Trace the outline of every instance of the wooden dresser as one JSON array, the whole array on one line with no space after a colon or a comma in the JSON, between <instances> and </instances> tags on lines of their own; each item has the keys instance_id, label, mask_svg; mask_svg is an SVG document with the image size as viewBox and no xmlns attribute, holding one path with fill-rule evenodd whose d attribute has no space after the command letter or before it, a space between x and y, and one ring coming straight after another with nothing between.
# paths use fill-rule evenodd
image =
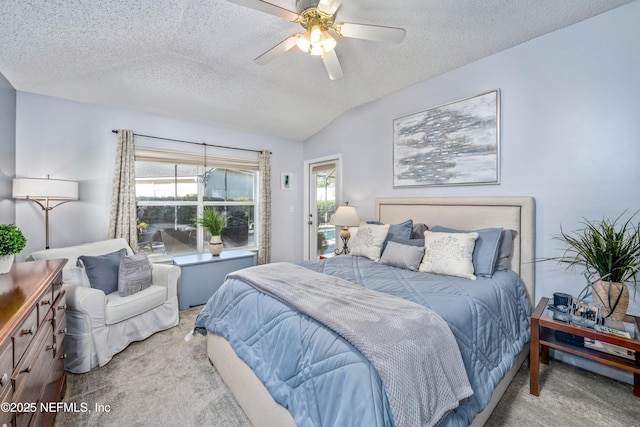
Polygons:
<instances>
[{"instance_id":1,"label":"wooden dresser","mask_svg":"<svg viewBox=\"0 0 640 427\"><path fill-rule=\"evenodd\" d=\"M65 259L15 263L10 272L0 276L0 403L0 426L49 426L53 425L58 407L54 403L61 400L66 386L66 373L64 369L64 352L63 341L66 330L66 315L65 294L62 288L62 269L66 263Z\"/></svg>"}]
</instances>

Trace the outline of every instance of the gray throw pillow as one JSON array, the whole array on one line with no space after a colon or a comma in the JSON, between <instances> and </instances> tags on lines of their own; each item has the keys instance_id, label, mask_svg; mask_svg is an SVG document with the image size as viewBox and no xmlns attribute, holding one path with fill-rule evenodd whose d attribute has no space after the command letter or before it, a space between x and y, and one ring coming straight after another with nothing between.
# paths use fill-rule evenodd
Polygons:
<instances>
[{"instance_id":1,"label":"gray throw pillow","mask_svg":"<svg viewBox=\"0 0 640 427\"><path fill-rule=\"evenodd\" d=\"M118 292L121 297L132 295L149 287L152 282L152 267L146 254L142 253L140 254L123 256L120 263L118 275Z\"/></svg>"},{"instance_id":2,"label":"gray throw pillow","mask_svg":"<svg viewBox=\"0 0 640 427\"><path fill-rule=\"evenodd\" d=\"M105 294L109 294L118 290L118 274L121 258L128 253L124 247L123 249L107 254L96 256L82 256L78 257L77 265L85 269L91 288L102 290Z\"/></svg>"},{"instance_id":3,"label":"gray throw pillow","mask_svg":"<svg viewBox=\"0 0 640 427\"><path fill-rule=\"evenodd\" d=\"M425 246L420 247L409 245L405 245L392 241L387 241L387 247L381 256L380 263L413 271L417 271L423 258L425 251Z\"/></svg>"},{"instance_id":4,"label":"gray throw pillow","mask_svg":"<svg viewBox=\"0 0 640 427\"><path fill-rule=\"evenodd\" d=\"M510 269L510 258L512 254L513 250L513 241L516 235L517 231L508 229L502 231L501 235L499 251L495 266L495 271L502 271Z\"/></svg>"}]
</instances>

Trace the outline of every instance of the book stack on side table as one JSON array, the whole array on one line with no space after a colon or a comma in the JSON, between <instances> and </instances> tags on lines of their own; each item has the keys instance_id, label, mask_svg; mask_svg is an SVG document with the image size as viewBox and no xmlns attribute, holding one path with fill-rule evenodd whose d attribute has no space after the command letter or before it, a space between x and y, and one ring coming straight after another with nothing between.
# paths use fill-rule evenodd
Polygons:
<instances>
[{"instance_id":1,"label":"book stack on side table","mask_svg":"<svg viewBox=\"0 0 640 427\"><path fill-rule=\"evenodd\" d=\"M635 351L624 347L591 338L584 338L584 346L596 350L626 358L631 360L635 360ZM606 326L596 326L595 329L601 332L629 339L633 338L634 325L628 322L614 321L606 321Z\"/></svg>"}]
</instances>

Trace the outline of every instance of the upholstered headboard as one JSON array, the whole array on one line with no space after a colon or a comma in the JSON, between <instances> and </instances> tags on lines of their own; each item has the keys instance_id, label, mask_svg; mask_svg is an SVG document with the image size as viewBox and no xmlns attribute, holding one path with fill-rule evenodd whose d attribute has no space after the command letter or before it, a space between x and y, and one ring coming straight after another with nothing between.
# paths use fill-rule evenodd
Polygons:
<instances>
[{"instance_id":1,"label":"upholstered headboard","mask_svg":"<svg viewBox=\"0 0 640 427\"><path fill-rule=\"evenodd\" d=\"M377 220L386 223L398 223L411 219L415 222L425 224L430 227L437 225L458 229L471 230L494 227L515 230L514 249L511 261L511 269L518 273L523 280L529 296L530 304L535 302L535 271L534 267L535 247L535 205L533 197L517 197L445 197L423 198L378 198L375 202L375 216Z\"/></svg>"}]
</instances>

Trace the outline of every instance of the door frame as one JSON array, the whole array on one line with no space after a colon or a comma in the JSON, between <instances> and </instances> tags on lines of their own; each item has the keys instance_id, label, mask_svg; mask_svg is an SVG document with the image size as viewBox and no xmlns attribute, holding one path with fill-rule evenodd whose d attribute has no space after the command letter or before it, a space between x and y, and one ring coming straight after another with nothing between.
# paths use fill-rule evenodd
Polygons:
<instances>
[{"instance_id":1,"label":"door frame","mask_svg":"<svg viewBox=\"0 0 640 427\"><path fill-rule=\"evenodd\" d=\"M336 165L336 206L340 206L342 203L342 154L335 154L327 156L311 159L304 161L304 193L303 202L304 206L303 229L303 260L310 260L310 250L309 246L310 242L309 230L309 226L308 222L310 213L310 174L312 165L318 163L325 163L331 161L335 161Z\"/></svg>"}]
</instances>

